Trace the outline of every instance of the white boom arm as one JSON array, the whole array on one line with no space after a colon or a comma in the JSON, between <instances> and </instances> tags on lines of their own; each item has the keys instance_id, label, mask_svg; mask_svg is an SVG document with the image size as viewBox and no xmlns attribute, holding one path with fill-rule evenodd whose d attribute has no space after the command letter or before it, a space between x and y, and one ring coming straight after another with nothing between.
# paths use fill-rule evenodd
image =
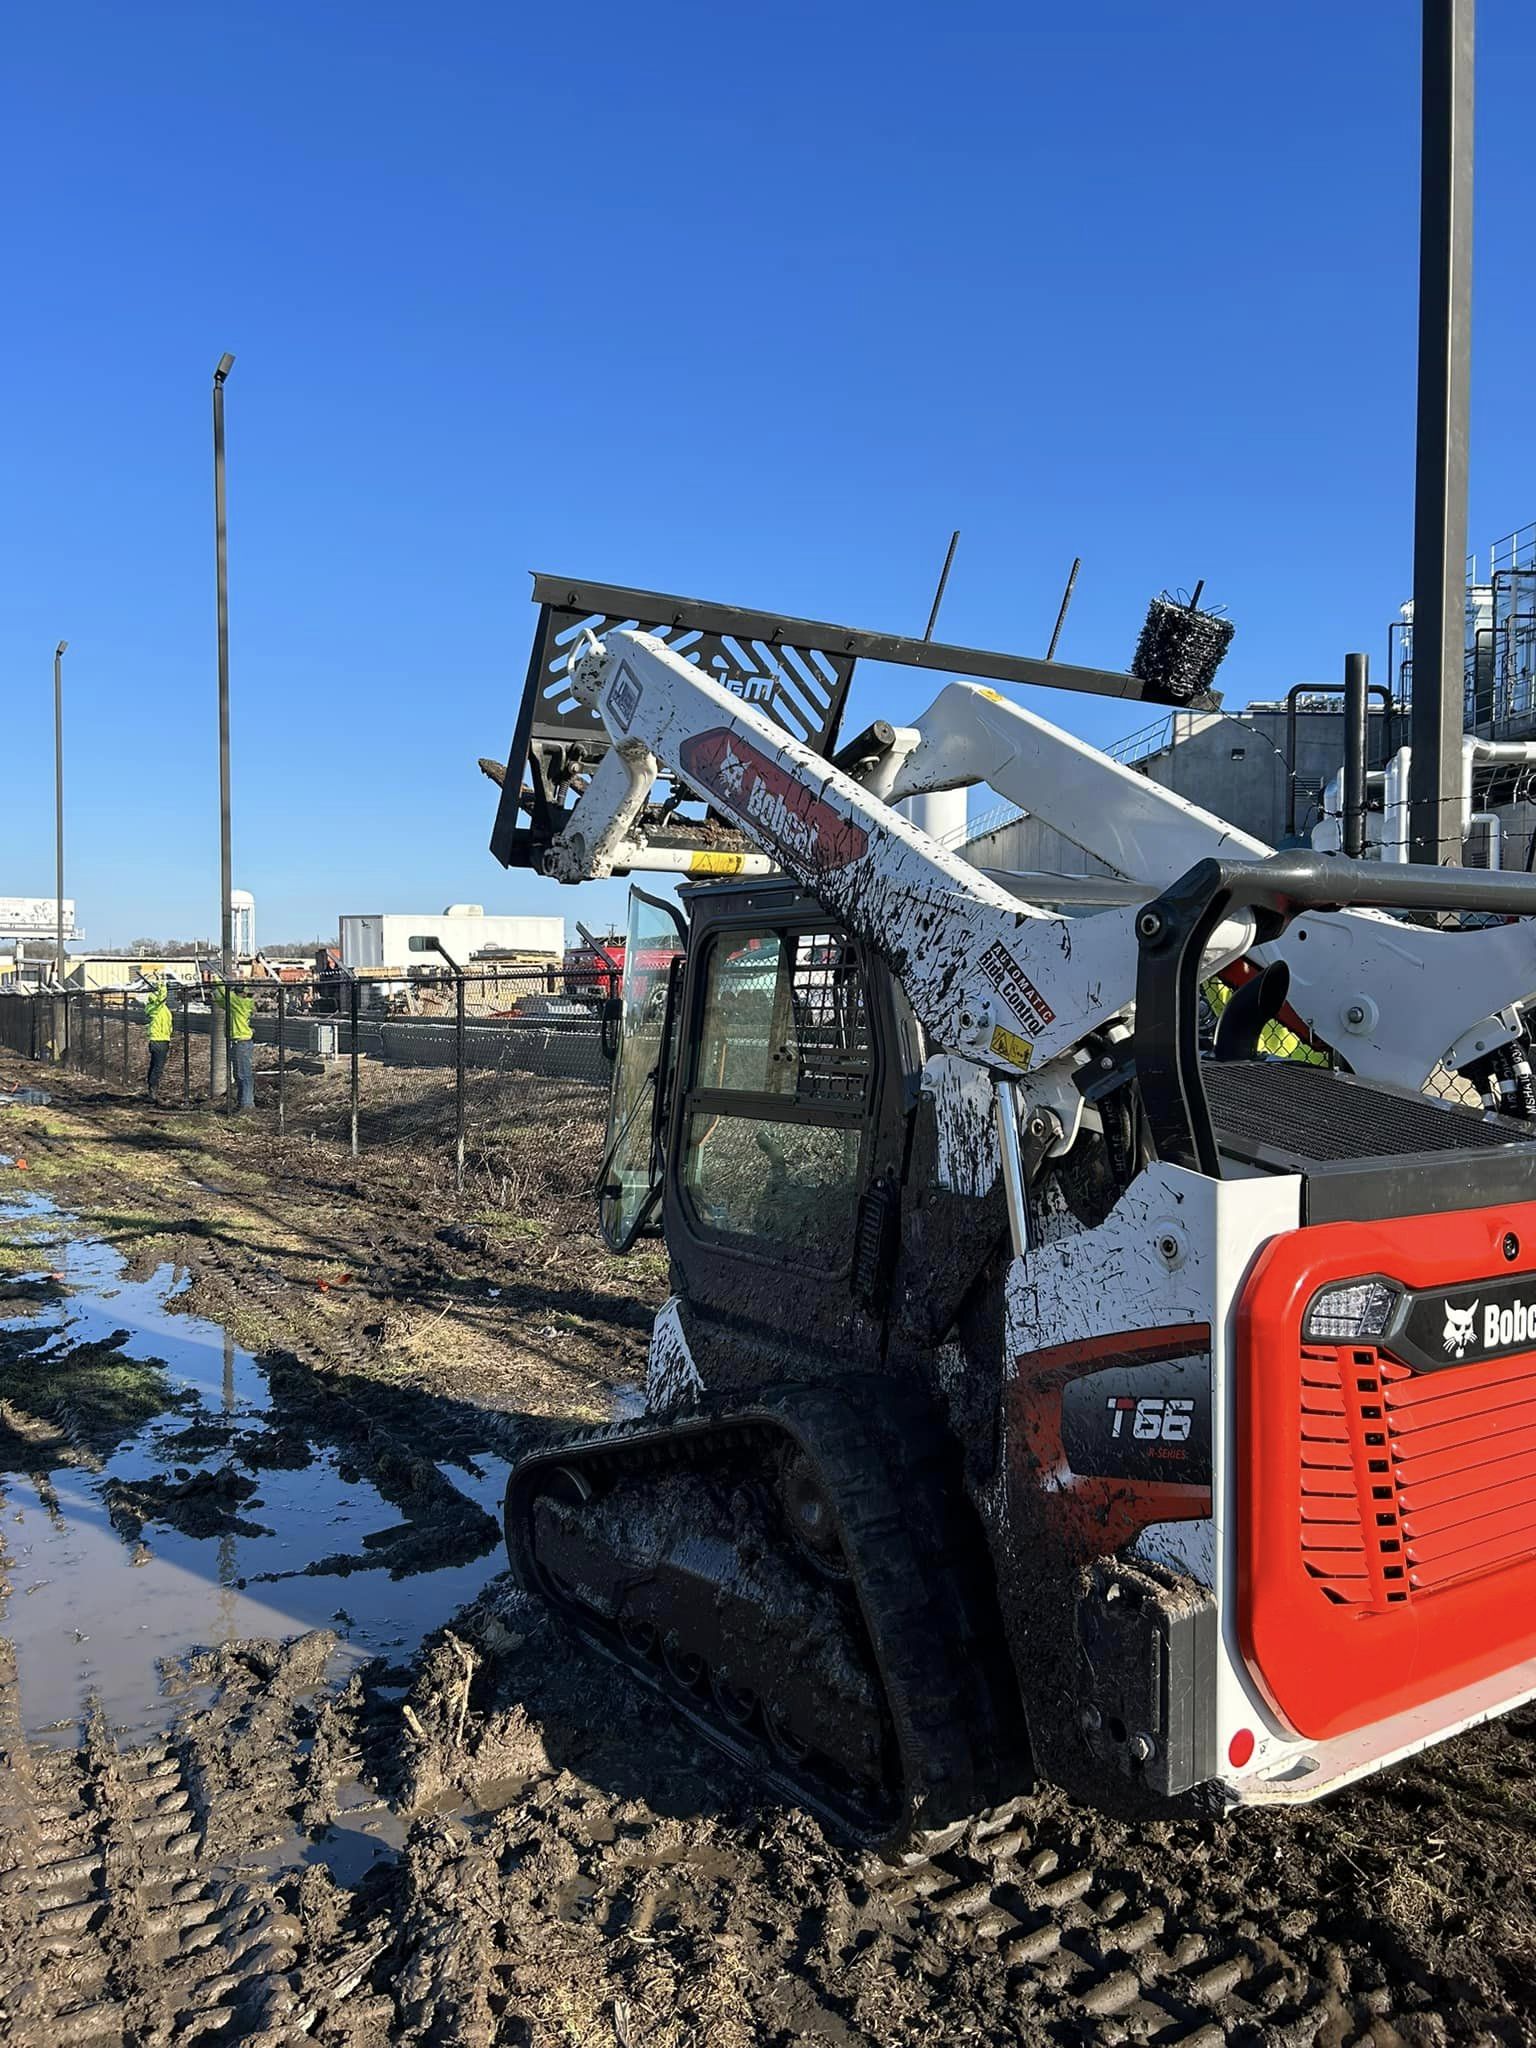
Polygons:
<instances>
[{"instance_id":1,"label":"white boom arm","mask_svg":"<svg viewBox=\"0 0 1536 2048\"><path fill-rule=\"evenodd\" d=\"M1377 912L1351 911L1300 919L1256 957L1284 960L1290 969L1289 1006L1361 1076L1419 1089L1440 1063L1452 1068L1511 1041L1519 1030L1512 1006L1536 998L1536 920L1460 932L1413 926ZM988 689L960 681L947 687L916 723L916 744L903 749L885 792L893 802L916 793L983 782L1128 878L1158 894L1203 857L1263 859L1274 849Z\"/></svg>"},{"instance_id":2,"label":"white boom arm","mask_svg":"<svg viewBox=\"0 0 1536 2048\"><path fill-rule=\"evenodd\" d=\"M1033 910L925 834L891 807L651 635L623 629L576 660L571 678L576 695L597 710L614 741L551 851L548 869L558 879L576 882L644 861L629 835L662 767L734 823L890 965L935 1043L1013 1078L1068 1051L1092 1028L1126 1012L1132 1000L1137 952L1131 907L1076 921ZM1246 922L1227 951L1241 950L1252 928Z\"/></svg>"},{"instance_id":3,"label":"white boom arm","mask_svg":"<svg viewBox=\"0 0 1536 2048\"><path fill-rule=\"evenodd\" d=\"M1155 894L1204 857L1264 858L1272 848L988 689L954 682L858 781L828 763L651 635L620 630L576 661L572 686L598 712L614 741L549 856L550 873L572 882L609 874L614 867L789 872L891 964L935 1041L1010 1076L1040 1066L1131 1005L1137 961L1131 906L1071 919L1043 915L891 808L909 795L984 783ZM1375 912L1355 911L1301 919L1262 953L1290 966L1289 1006L1361 1075L1418 1089L1441 1062L1453 1067L1518 1035L1515 1005L1536 998L1536 925L1531 921L1455 933L1408 925ZM723 856L658 852L631 835L659 773L668 773L734 822L764 852ZM1252 926L1219 935L1224 958L1246 949Z\"/></svg>"}]
</instances>

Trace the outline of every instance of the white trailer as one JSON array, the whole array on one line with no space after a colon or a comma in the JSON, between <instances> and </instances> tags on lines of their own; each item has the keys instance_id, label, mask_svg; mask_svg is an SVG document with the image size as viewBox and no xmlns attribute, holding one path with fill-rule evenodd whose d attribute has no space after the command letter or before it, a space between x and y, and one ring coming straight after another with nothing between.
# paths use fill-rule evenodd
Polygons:
<instances>
[{"instance_id":1,"label":"white trailer","mask_svg":"<svg viewBox=\"0 0 1536 2048\"><path fill-rule=\"evenodd\" d=\"M379 913L343 915L339 920L342 963L346 969L405 973L409 967L422 965L420 953L411 950L411 938L434 938L457 965L466 966L490 950L560 961L565 945L564 919L560 916L487 914L479 904L452 905L440 913Z\"/></svg>"}]
</instances>

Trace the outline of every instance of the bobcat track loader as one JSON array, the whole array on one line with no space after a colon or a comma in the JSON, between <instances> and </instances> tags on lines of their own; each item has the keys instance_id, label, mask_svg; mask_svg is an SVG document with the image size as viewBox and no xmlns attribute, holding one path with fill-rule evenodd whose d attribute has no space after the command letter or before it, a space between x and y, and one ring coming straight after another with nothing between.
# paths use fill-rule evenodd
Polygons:
<instances>
[{"instance_id":1,"label":"bobcat track loader","mask_svg":"<svg viewBox=\"0 0 1536 2048\"><path fill-rule=\"evenodd\" d=\"M524 1455L507 1488L506 1537L518 1577L768 1783L870 1845L934 1838L1043 1777L1099 1803L1156 1811L1305 1802L1536 1694L1536 1129L1424 1092L1433 1074L1466 1071L1492 1102L1530 1099L1498 1084L1529 1069L1526 1007L1536 996L1536 884L1522 877L1279 854L1000 697L994 681L1209 703L1210 659L1103 673L543 577L539 628L492 844L498 857L571 883L646 870L680 881L680 902L633 891L599 1220L616 1249L660 1227L672 1281L650 1342L643 1418L567 1434ZM973 868L895 808L907 796L986 783L1102 857L1119 878L1069 914ZM962 673L911 728L880 721L840 744L838 718L857 656ZM1316 1049L1310 1062L1261 1056L1260 1032L1281 1016ZM1217 972L1240 984L1203 1043L1200 988Z\"/></svg>"}]
</instances>

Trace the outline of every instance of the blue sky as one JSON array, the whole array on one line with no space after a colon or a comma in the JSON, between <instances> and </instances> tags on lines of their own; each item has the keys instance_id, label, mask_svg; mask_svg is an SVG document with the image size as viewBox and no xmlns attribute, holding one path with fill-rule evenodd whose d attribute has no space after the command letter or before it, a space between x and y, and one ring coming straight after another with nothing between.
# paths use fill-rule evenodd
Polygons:
<instances>
[{"instance_id":1,"label":"blue sky","mask_svg":"<svg viewBox=\"0 0 1536 2048\"><path fill-rule=\"evenodd\" d=\"M1031 4L525 7L483 4L57 5L11 15L0 136L6 186L0 537L0 894L52 890L51 648L68 637L69 885L93 941L217 925L217 809L208 391L212 363L228 348L236 884L253 889L269 936L333 930L337 913L467 901L602 917L622 892L571 892L496 868L486 850L494 797L474 758L505 753L533 621L525 571L539 567L887 628L920 630L950 528L963 530L943 623L952 639L1042 650L1072 555L1085 558L1063 658L1123 667L1150 594L1200 577L1239 624L1222 682L1233 704L1338 670L1348 647L1379 651L1410 576L1417 185L1417 11L1404 0L1293 0L1284 8L1113 0L1073 11ZM1527 134L1536 15L1522 0L1485 0L1481 18L1472 536L1477 546L1536 515L1529 380L1536 169ZM865 670L852 715L911 715L930 692L911 675ZM1040 707L1097 740L1146 722L1138 707L1039 697Z\"/></svg>"}]
</instances>

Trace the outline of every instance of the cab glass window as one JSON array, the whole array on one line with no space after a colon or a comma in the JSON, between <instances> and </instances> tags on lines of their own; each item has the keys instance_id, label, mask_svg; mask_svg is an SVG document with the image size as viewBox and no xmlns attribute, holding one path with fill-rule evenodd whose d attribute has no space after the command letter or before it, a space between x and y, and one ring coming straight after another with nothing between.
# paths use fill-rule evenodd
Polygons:
<instances>
[{"instance_id":1,"label":"cab glass window","mask_svg":"<svg viewBox=\"0 0 1536 2048\"><path fill-rule=\"evenodd\" d=\"M871 1054L861 965L850 939L834 932L763 930L717 935L708 957L700 1036L686 1120L683 1189L691 1214L706 1232L757 1241L817 1267L840 1268L849 1259L871 1069Z\"/></svg>"}]
</instances>

